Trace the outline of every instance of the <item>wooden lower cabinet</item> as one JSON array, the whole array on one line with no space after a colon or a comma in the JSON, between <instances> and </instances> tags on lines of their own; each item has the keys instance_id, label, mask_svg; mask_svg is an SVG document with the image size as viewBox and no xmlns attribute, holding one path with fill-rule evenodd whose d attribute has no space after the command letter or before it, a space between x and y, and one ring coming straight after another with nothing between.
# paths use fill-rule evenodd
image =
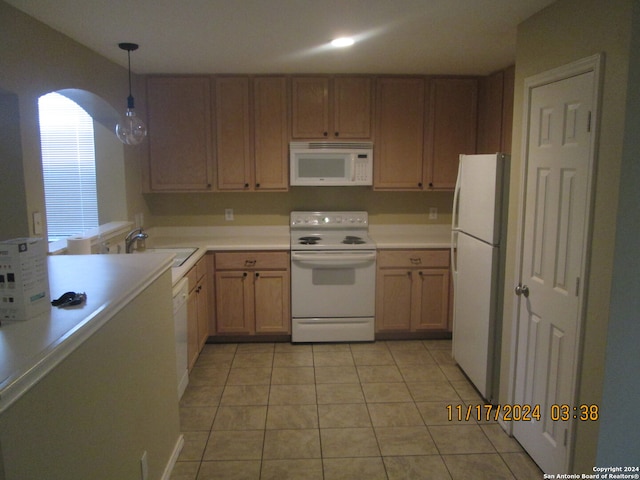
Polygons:
<instances>
[{"instance_id":1,"label":"wooden lower cabinet","mask_svg":"<svg viewBox=\"0 0 640 480\"><path fill-rule=\"evenodd\" d=\"M442 249L424 250L382 250L378 252L376 288L376 333L390 332L406 333L415 332L445 332L450 330L450 289L449 251Z\"/></svg>"},{"instance_id":2,"label":"wooden lower cabinet","mask_svg":"<svg viewBox=\"0 0 640 480\"><path fill-rule=\"evenodd\" d=\"M207 265L210 259L206 256L198 261L189 271L187 275L189 283L189 296L187 302L187 329L188 363L189 370L191 370L208 338L209 334L210 309L209 302L209 278Z\"/></svg>"},{"instance_id":3,"label":"wooden lower cabinet","mask_svg":"<svg viewBox=\"0 0 640 480\"><path fill-rule=\"evenodd\" d=\"M215 256L216 335L225 335L290 334L291 327L290 306L290 279L289 252L219 252Z\"/></svg>"}]
</instances>

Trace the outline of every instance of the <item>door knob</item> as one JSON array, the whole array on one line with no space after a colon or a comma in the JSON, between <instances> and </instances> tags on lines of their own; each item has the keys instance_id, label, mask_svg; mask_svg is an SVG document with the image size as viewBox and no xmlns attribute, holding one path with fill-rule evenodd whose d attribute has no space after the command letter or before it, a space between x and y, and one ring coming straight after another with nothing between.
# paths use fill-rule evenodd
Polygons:
<instances>
[{"instance_id":1,"label":"door knob","mask_svg":"<svg viewBox=\"0 0 640 480\"><path fill-rule=\"evenodd\" d=\"M529 289L527 285L523 285L519 284L515 287L515 294L519 296L523 294L525 298L529 296Z\"/></svg>"}]
</instances>

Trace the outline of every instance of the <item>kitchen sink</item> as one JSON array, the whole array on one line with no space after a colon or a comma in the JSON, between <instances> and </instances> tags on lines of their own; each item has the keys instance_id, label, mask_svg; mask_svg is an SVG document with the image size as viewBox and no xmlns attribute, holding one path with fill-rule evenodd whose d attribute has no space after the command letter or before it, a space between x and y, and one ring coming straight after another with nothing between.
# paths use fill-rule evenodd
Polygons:
<instances>
[{"instance_id":1,"label":"kitchen sink","mask_svg":"<svg viewBox=\"0 0 640 480\"><path fill-rule=\"evenodd\" d=\"M135 252L138 253L171 253L175 254L172 266L174 268L182 266L187 259L198 249L194 247L172 248L168 247L166 248L147 248L141 252Z\"/></svg>"}]
</instances>

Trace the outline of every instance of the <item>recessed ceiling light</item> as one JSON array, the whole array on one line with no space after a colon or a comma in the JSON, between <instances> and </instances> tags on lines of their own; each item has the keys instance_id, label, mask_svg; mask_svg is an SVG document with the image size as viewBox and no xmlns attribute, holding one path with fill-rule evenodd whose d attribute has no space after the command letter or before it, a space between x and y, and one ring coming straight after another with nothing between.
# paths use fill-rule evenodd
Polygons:
<instances>
[{"instance_id":1,"label":"recessed ceiling light","mask_svg":"<svg viewBox=\"0 0 640 480\"><path fill-rule=\"evenodd\" d=\"M331 45L339 48L346 47L350 46L354 44L354 40L352 38L348 37L341 37L335 39L331 41Z\"/></svg>"}]
</instances>

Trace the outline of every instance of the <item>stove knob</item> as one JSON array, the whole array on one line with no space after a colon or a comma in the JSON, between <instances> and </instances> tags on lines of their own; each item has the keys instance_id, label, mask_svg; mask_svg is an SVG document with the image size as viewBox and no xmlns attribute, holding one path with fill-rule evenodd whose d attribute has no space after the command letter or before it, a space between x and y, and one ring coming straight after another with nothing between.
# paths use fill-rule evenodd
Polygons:
<instances>
[{"instance_id":1,"label":"stove knob","mask_svg":"<svg viewBox=\"0 0 640 480\"><path fill-rule=\"evenodd\" d=\"M323 220L324 223L326 224L330 223L330 219L331 221L330 217L324 217Z\"/></svg>"}]
</instances>

